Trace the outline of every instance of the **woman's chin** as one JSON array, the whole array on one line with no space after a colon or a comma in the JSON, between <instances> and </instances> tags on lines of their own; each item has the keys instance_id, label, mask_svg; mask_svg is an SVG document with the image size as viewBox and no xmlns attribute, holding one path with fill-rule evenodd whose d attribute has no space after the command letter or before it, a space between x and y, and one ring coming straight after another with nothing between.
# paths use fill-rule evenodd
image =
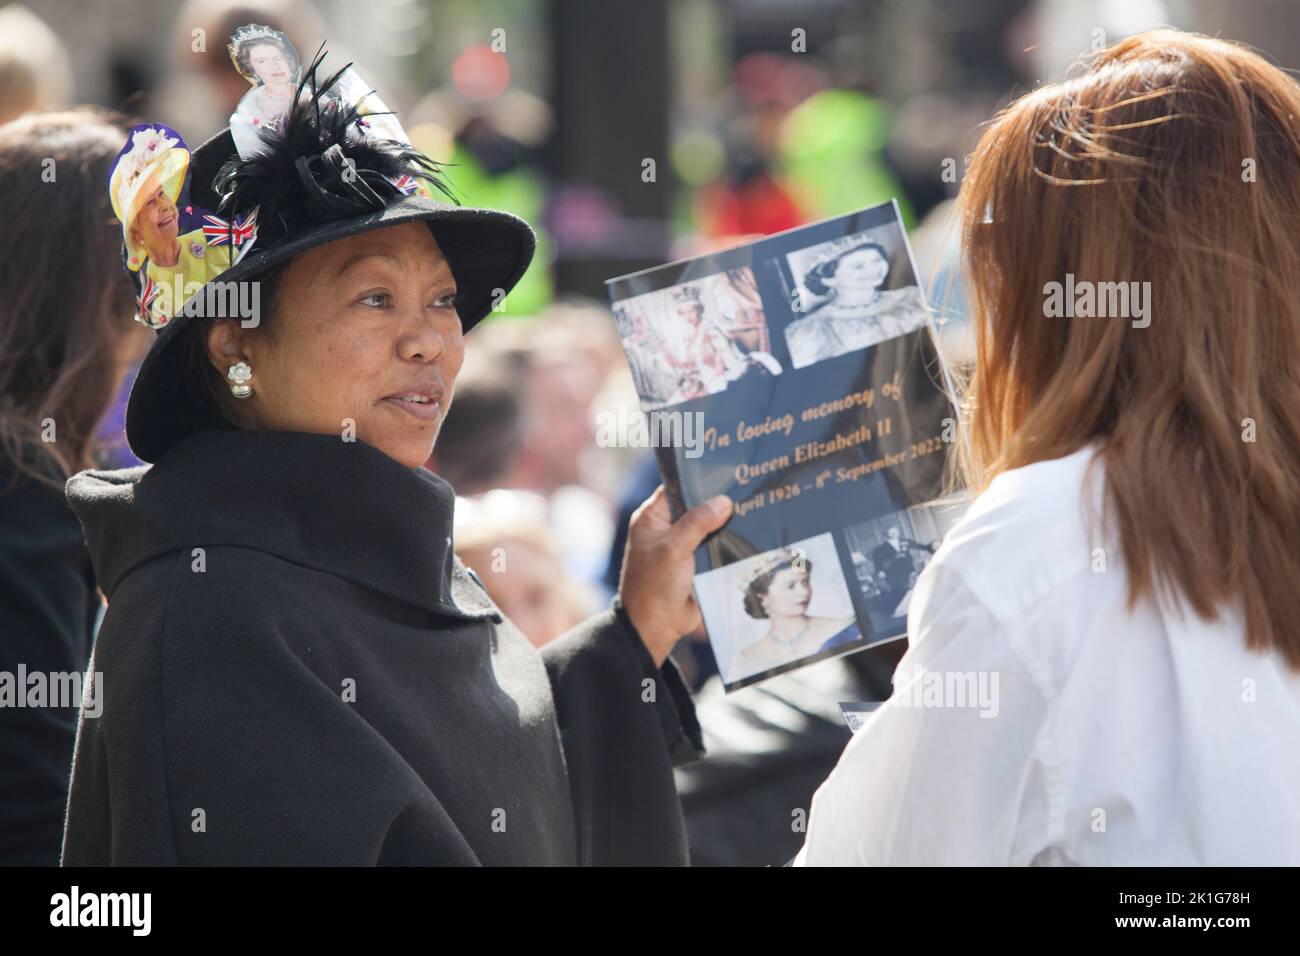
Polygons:
<instances>
[{"instance_id":1,"label":"woman's chin","mask_svg":"<svg viewBox=\"0 0 1300 956\"><path fill-rule=\"evenodd\" d=\"M423 466L429 459L432 453L434 445L434 435L416 441L408 440L387 442L377 446L379 450L408 468L415 469Z\"/></svg>"}]
</instances>

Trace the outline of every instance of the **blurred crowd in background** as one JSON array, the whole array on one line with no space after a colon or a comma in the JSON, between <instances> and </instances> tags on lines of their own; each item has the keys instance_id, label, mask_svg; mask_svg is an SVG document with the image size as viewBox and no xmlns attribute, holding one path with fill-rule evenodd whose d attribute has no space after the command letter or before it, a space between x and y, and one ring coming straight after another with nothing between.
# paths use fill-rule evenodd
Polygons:
<instances>
[{"instance_id":1,"label":"blurred crowd in background","mask_svg":"<svg viewBox=\"0 0 1300 956\"><path fill-rule=\"evenodd\" d=\"M172 126L194 147L221 129L248 84L232 67L224 45L236 26L254 21L281 29L307 57L325 41L335 66L350 61L401 117L414 143L440 162L467 204L507 209L535 225L540 250L525 279L467 342L466 363L430 466L457 489L456 551L479 573L497 605L539 646L605 606L617 587L626 520L660 481L651 449L598 446L596 422L639 404L602 284L605 279L898 198L940 328L960 329L962 309L947 213L982 123L1015 96L1066 74L1072 59L1133 33L1165 24L1252 43L1285 67L1300 61L1299 14L1292 0L392 0L195 0L179 5L169 0L31 0L0 5L0 124L26 113L88 103ZM675 657L695 687L712 757L679 777L696 862L777 863L799 846L754 846L754 818L796 805L785 795L762 806L764 786L813 792L848 735L834 702L885 697L900 647L829 661L724 697L702 633L680 646ZM120 433L129 376L102 428L103 465L134 464Z\"/></svg>"}]
</instances>

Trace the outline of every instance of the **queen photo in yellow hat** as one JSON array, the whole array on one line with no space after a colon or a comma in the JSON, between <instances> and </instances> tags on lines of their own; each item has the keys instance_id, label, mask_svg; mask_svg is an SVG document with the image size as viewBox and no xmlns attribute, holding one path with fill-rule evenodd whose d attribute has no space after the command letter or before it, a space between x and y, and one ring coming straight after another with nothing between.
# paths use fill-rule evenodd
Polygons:
<instances>
[{"instance_id":1,"label":"queen photo in yellow hat","mask_svg":"<svg viewBox=\"0 0 1300 956\"><path fill-rule=\"evenodd\" d=\"M186 287L197 288L231 267L231 236L227 230L214 229L205 237L202 212L181 203L189 167L190 152L178 134L163 125L134 126L110 176L110 195L114 212L122 226L126 263L136 280L141 321L154 328L165 323L183 303Z\"/></svg>"}]
</instances>

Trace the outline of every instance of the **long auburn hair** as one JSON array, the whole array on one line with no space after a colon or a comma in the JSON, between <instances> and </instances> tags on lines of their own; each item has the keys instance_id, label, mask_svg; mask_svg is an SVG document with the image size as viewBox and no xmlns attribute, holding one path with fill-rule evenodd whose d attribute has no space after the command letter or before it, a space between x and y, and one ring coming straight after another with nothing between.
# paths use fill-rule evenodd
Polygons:
<instances>
[{"instance_id":1,"label":"long auburn hair","mask_svg":"<svg viewBox=\"0 0 1300 956\"><path fill-rule=\"evenodd\" d=\"M1276 649L1293 669L1300 670L1300 84L1242 45L1161 29L1126 39L1095 55L1075 77L1029 92L995 117L972 156L957 200L978 360L967 384L966 478L977 491L1001 472L1097 445L1106 480L1105 517L1118 531L1129 582L1129 606L1168 588L1208 621L1230 605L1241 612L1250 649ZM1071 272L1077 282L1149 282L1149 327L1136 327L1126 318L1048 318L1045 303L1049 283L1064 283Z\"/></svg>"},{"instance_id":2,"label":"long auburn hair","mask_svg":"<svg viewBox=\"0 0 1300 956\"><path fill-rule=\"evenodd\" d=\"M124 344L133 330L133 291L121 261L121 231L113 217L106 186L108 169L127 136L125 118L93 107L30 114L0 126L0 207L6 214L0 235L0 389L0 452L13 464L15 481L20 474L61 489L65 477L93 464L95 430L112 401L122 372ZM42 422L48 418L55 422L55 441L42 441ZM42 177L47 168L54 174L51 182Z\"/></svg>"}]
</instances>

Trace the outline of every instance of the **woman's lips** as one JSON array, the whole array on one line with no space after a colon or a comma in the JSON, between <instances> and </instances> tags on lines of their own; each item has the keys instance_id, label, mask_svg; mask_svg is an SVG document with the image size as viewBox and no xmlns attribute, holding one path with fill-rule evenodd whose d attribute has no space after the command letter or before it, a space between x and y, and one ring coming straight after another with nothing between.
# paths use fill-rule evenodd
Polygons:
<instances>
[{"instance_id":1,"label":"woman's lips","mask_svg":"<svg viewBox=\"0 0 1300 956\"><path fill-rule=\"evenodd\" d=\"M441 414L441 401L435 400L424 402L415 401L398 397L387 397L382 400L421 420L428 421L436 420Z\"/></svg>"}]
</instances>

